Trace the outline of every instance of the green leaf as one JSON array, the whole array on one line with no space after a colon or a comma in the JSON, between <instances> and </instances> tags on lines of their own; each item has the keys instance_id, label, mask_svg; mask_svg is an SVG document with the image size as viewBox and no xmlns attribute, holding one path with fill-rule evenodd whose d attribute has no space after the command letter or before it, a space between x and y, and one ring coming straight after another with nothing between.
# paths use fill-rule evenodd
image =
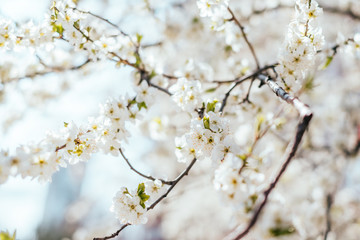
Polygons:
<instances>
[{"instance_id":1,"label":"green leaf","mask_svg":"<svg viewBox=\"0 0 360 240\"><path fill-rule=\"evenodd\" d=\"M204 117L203 120L204 128L206 129L210 129L210 122L208 117Z\"/></svg>"},{"instance_id":2,"label":"green leaf","mask_svg":"<svg viewBox=\"0 0 360 240\"><path fill-rule=\"evenodd\" d=\"M288 226L290 227L277 227L269 229L270 234L271 234L276 237L281 236L293 234L296 230L293 226Z\"/></svg>"},{"instance_id":3,"label":"green leaf","mask_svg":"<svg viewBox=\"0 0 360 240\"><path fill-rule=\"evenodd\" d=\"M215 86L214 88L210 88L204 91L207 93L210 93L215 91L217 89Z\"/></svg>"},{"instance_id":4,"label":"green leaf","mask_svg":"<svg viewBox=\"0 0 360 240\"><path fill-rule=\"evenodd\" d=\"M135 99L131 100L129 100L128 103L129 107L130 106L137 103Z\"/></svg>"},{"instance_id":5,"label":"green leaf","mask_svg":"<svg viewBox=\"0 0 360 240\"><path fill-rule=\"evenodd\" d=\"M303 88L306 90L311 90L315 87L314 84L314 77L309 77L305 80Z\"/></svg>"},{"instance_id":6,"label":"green leaf","mask_svg":"<svg viewBox=\"0 0 360 240\"><path fill-rule=\"evenodd\" d=\"M254 194L250 196L250 201L251 199L252 204L254 204L258 198L258 195L256 194Z\"/></svg>"},{"instance_id":7,"label":"green leaf","mask_svg":"<svg viewBox=\"0 0 360 240\"><path fill-rule=\"evenodd\" d=\"M142 62L142 61L138 53L133 54L135 55L136 60L135 65L136 67L140 67L140 66Z\"/></svg>"},{"instance_id":8,"label":"green leaf","mask_svg":"<svg viewBox=\"0 0 360 240\"><path fill-rule=\"evenodd\" d=\"M143 36L137 33L136 35L137 41L140 45L141 39L142 41Z\"/></svg>"},{"instance_id":9,"label":"green leaf","mask_svg":"<svg viewBox=\"0 0 360 240\"><path fill-rule=\"evenodd\" d=\"M141 194L145 192L145 184L144 183L140 183L138 186L137 194L139 195L139 198Z\"/></svg>"},{"instance_id":10,"label":"green leaf","mask_svg":"<svg viewBox=\"0 0 360 240\"><path fill-rule=\"evenodd\" d=\"M140 203L139 203L145 210L145 203L149 198L150 196L145 193L145 185L144 183L140 183L138 186L137 195L138 195L140 199Z\"/></svg>"},{"instance_id":11,"label":"green leaf","mask_svg":"<svg viewBox=\"0 0 360 240\"><path fill-rule=\"evenodd\" d=\"M195 17L192 19L192 23L196 24L197 23L201 20L197 17Z\"/></svg>"},{"instance_id":12,"label":"green leaf","mask_svg":"<svg viewBox=\"0 0 360 240\"><path fill-rule=\"evenodd\" d=\"M73 26L78 29L80 29L80 23L79 25L80 20L76 20L78 21L74 22Z\"/></svg>"},{"instance_id":13,"label":"green leaf","mask_svg":"<svg viewBox=\"0 0 360 240\"><path fill-rule=\"evenodd\" d=\"M247 160L248 156L245 154L240 154L235 156L237 156L237 157L244 161Z\"/></svg>"},{"instance_id":14,"label":"green leaf","mask_svg":"<svg viewBox=\"0 0 360 240\"><path fill-rule=\"evenodd\" d=\"M207 103L206 110L206 112L210 112L210 111L214 112L215 110L216 103L219 101L215 100L212 102Z\"/></svg>"},{"instance_id":15,"label":"green leaf","mask_svg":"<svg viewBox=\"0 0 360 240\"><path fill-rule=\"evenodd\" d=\"M147 106L145 102L139 102L141 103L137 103L137 105L140 111L142 108L148 109L147 108Z\"/></svg>"},{"instance_id":16,"label":"green leaf","mask_svg":"<svg viewBox=\"0 0 360 240\"><path fill-rule=\"evenodd\" d=\"M127 188L126 187L124 192L123 190L123 194L127 194L131 196L131 195Z\"/></svg>"},{"instance_id":17,"label":"green leaf","mask_svg":"<svg viewBox=\"0 0 360 240\"><path fill-rule=\"evenodd\" d=\"M256 130L256 134L258 134L260 132L262 124L263 124L265 120L265 116L262 114L258 114L257 117L255 129Z\"/></svg>"},{"instance_id":18,"label":"green leaf","mask_svg":"<svg viewBox=\"0 0 360 240\"><path fill-rule=\"evenodd\" d=\"M149 76L149 80L150 80L157 75L155 71L153 69Z\"/></svg>"},{"instance_id":19,"label":"green leaf","mask_svg":"<svg viewBox=\"0 0 360 240\"><path fill-rule=\"evenodd\" d=\"M224 49L226 53L227 52L231 52L232 50L232 46L230 45L226 45Z\"/></svg>"},{"instance_id":20,"label":"green leaf","mask_svg":"<svg viewBox=\"0 0 360 240\"><path fill-rule=\"evenodd\" d=\"M64 31L63 26L60 24L53 24L53 31L59 33L60 36L62 36Z\"/></svg>"},{"instance_id":21,"label":"green leaf","mask_svg":"<svg viewBox=\"0 0 360 240\"><path fill-rule=\"evenodd\" d=\"M324 70L329 66L333 59L333 56L328 56L326 59L325 63L319 68L322 70Z\"/></svg>"},{"instance_id":22,"label":"green leaf","mask_svg":"<svg viewBox=\"0 0 360 240\"><path fill-rule=\"evenodd\" d=\"M15 240L16 238L16 232L15 230L13 234L12 235L12 237L8 231L4 232L5 231L1 231L0 234L0 240Z\"/></svg>"},{"instance_id":23,"label":"green leaf","mask_svg":"<svg viewBox=\"0 0 360 240\"><path fill-rule=\"evenodd\" d=\"M67 127L69 123L65 122L64 123L64 127Z\"/></svg>"}]
</instances>

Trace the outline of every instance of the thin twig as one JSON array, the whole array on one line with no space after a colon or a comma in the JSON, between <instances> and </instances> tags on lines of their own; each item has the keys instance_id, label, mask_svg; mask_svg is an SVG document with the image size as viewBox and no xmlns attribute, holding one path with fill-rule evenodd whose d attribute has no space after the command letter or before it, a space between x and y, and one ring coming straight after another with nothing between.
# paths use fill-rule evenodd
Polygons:
<instances>
[{"instance_id":1,"label":"thin twig","mask_svg":"<svg viewBox=\"0 0 360 240\"><path fill-rule=\"evenodd\" d=\"M356 156L360 149L360 124L358 125L357 126L357 138L355 146L351 150L345 149L342 151L344 152L346 156L350 157L352 156Z\"/></svg>"},{"instance_id":2,"label":"thin twig","mask_svg":"<svg viewBox=\"0 0 360 240\"><path fill-rule=\"evenodd\" d=\"M119 148L119 151L122 156L132 171L133 171L139 175L145 178L153 181L157 180L157 178L151 177L153 176L146 175L137 170L133 167L128 159L124 154L121 148ZM162 179L158 179L159 180L163 183L167 185L171 185L175 182L173 181L167 181Z\"/></svg>"},{"instance_id":3,"label":"thin twig","mask_svg":"<svg viewBox=\"0 0 360 240\"><path fill-rule=\"evenodd\" d=\"M254 76L248 76L234 83L232 87L226 92L224 98L223 98L221 107L219 111L222 112L223 112L225 105L226 107L227 100L232 90L237 86L243 82L247 80L248 80Z\"/></svg>"},{"instance_id":4,"label":"thin twig","mask_svg":"<svg viewBox=\"0 0 360 240\"><path fill-rule=\"evenodd\" d=\"M300 116L300 120L298 124L295 136L290 146L290 151L288 154L286 159L282 165L281 168L276 177L264 193L264 198L255 212L247 227L240 233L235 235L234 240L238 240L241 239L249 233L249 232L256 223L260 215L268 200L270 193L274 190L282 175L283 175L294 156L298 148L306 129L308 128L310 121L313 115L309 107L303 103L297 98L290 95L276 83L268 76L264 75L259 75L258 77L263 83L268 85L273 92L280 98L293 106L298 112Z\"/></svg>"},{"instance_id":5,"label":"thin twig","mask_svg":"<svg viewBox=\"0 0 360 240\"><path fill-rule=\"evenodd\" d=\"M227 100L232 90L238 85L249 79L254 78L262 72L270 68L272 68L277 64L272 64L274 65L268 65L261 68L257 70L251 74L243 77L241 78L235 78L234 80L226 81L216 81L214 82L221 83L229 83L233 82L234 83L232 87L226 92L224 98L223 98L221 107L219 111L222 112L227 102ZM249 92L247 95L248 96ZM249 90L250 92L250 89Z\"/></svg>"},{"instance_id":6,"label":"thin twig","mask_svg":"<svg viewBox=\"0 0 360 240\"><path fill-rule=\"evenodd\" d=\"M117 60L112 59L114 58L110 58L110 60L130 66L134 68L143 73L146 73L147 76L150 76L149 72L146 70L145 70L144 66L141 66L137 64L129 62L127 59L124 59L114 52L108 52L108 53L117 58L119 59ZM171 93L167 90L150 82L150 78L146 78L146 82L147 81L149 86L153 87L161 91L167 93L165 94L171 95ZM80 29L74 25L73 27L83 35L88 41L93 42L95 41L88 36ZM138 50L138 46L137 46L136 54L140 54L137 52ZM170 75L166 75L167 77ZM165 76L165 74L162 75Z\"/></svg>"},{"instance_id":7,"label":"thin twig","mask_svg":"<svg viewBox=\"0 0 360 240\"><path fill-rule=\"evenodd\" d=\"M55 150L55 152L57 152L62 149L63 149L68 145L66 144L65 144L61 146L57 146Z\"/></svg>"},{"instance_id":8,"label":"thin twig","mask_svg":"<svg viewBox=\"0 0 360 240\"><path fill-rule=\"evenodd\" d=\"M148 48L153 47L160 46L164 43L162 42L154 42L156 43L145 44L140 47L144 48Z\"/></svg>"},{"instance_id":9,"label":"thin twig","mask_svg":"<svg viewBox=\"0 0 360 240\"><path fill-rule=\"evenodd\" d=\"M193 166L197 160L195 157L190 164L187 167L175 180L171 181L172 182L170 187L169 188L166 193L161 196L151 205L147 208L147 212L148 211L152 209L160 202L165 198L167 197L167 196L172 190L180 181L184 176L188 175L188 174L190 170ZM113 234L103 238L95 238L92 240L104 240L113 238L119 235L120 232L125 228L132 224L125 224L117 231ZM121 150L120 151L121 153Z\"/></svg>"},{"instance_id":10,"label":"thin twig","mask_svg":"<svg viewBox=\"0 0 360 240\"><path fill-rule=\"evenodd\" d=\"M163 74L165 73L161 74L163 76L169 79L177 79L181 77L179 77L167 74Z\"/></svg>"},{"instance_id":11,"label":"thin twig","mask_svg":"<svg viewBox=\"0 0 360 240\"><path fill-rule=\"evenodd\" d=\"M250 99L249 99L252 86L253 86L253 83L255 79L255 78L254 76L251 80L250 85L249 83L249 87L247 93L245 97L242 101L241 103L245 103L246 102L251 103Z\"/></svg>"},{"instance_id":12,"label":"thin twig","mask_svg":"<svg viewBox=\"0 0 360 240\"><path fill-rule=\"evenodd\" d=\"M340 9L336 7L326 6L321 6L324 11L324 12L328 12L334 14L343 15L348 16L355 20L360 20L360 15L357 15L349 8L345 10ZM272 8L265 8L261 10L254 10L247 18L248 21L252 16L259 15L272 11L274 11L282 9L293 9L293 5L287 5L281 4L277 6Z\"/></svg>"},{"instance_id":13,"label":"thin twig","mask_svg":"<svg viewBox=\"0 0 360 240\"><path fill-rule=\"evenodd\" d=\"M253 153L256 146L260 139L262 139L265 135L270 130L273 125L272 124L268 124L266 128L261 132L260 130L255 132L254 142L252 144L249 149L250 149L246 155L245 153L245 157L246 159L251 156L252 156L252 152ZM244 163L241 167L238 172L238 174L242 174L241 173L247 166L248 165ZM282 107L274 116L273 118L275 119L276 118L280 115L283 110Z\"/></svg>"},{"instance_id":14,"label":"thin twig","mask_svg":"<svg viewBox=\"0 0 360 240\"><path fill-rule=\"evenodd\" d=\"M327 240L328 234L331 230L331 216L330 212L332 205L332 198L331 194L329 194L327 195L327 199L326 216L326 230L324 236L324 240Z\"/></svg>"},{"instance_id":15,"label":"thin twig","mask_svg":"<svg viewBox=\"0 0 360 240\"><path fill-rule=\"evenodd\" d=\"M111 235L100 238L93 238L93 240L104 240L111 239L119 235L122 230L131 225L131 224L128 223L128 224L123 225L119 230L112 234Z\"/></svg>"},{"instance_id":16,"label":"thin twig","mask_svg":"<svg viewBox=\"0 0 360 240\"><path fill-rule=\"evenodd\" d=\"M172 95L168 90L159 86L154 84L149 80L148 82L147 80L148 85L157 89L165 93L170 96Z\"/></svg>"},{"instance_id":17,"label":"thin twig","mask_svg":"<svg viewBox=\"0 0 360 240\"><path fill-rule=\"evenodd\" d=\"M234 78L236 79L228 80L216 80L212 82L222 84L228 83L231 83L241 81L245 78L249 78L254 77L266 70L271 68L275 68L274 67L279 64L277 63L273 63L275 64L267 65L265 66L259 69L258 69L254 72L249 75L245 76L241 76Z\"/></svg>"},{"instance_id":18,"label":"thin twig","mask_svg":"<svg viewBox=\"0 0 360 240\"><path fill-rule=\"evenodd\" d=\"M346 15L350 17L355 20L360 20L360 15L357 15L349 8L345 10L341 10L341 9L335 7L331 7L323 6L323 10L330 13L342 15Z\"/></svg>"},{"instance_id":19,"label":"thin twig","mask_svg":"<svg viewBox=\"0 0 360 240\"><path fill-rule=\"evenodd\" d=\"M244 30L244 28L237 18L235 16L232 10L228 6L228 11L229 11L232 17L230 20L233 20L237 25L240 29L245 41L246 41L247 44L255 61L258 70L259 68L260 70L260 65L254 49L251 43L250 43Z\"/></svg>"},{"instance_id":20,"label":"thin twig","mask_svg":"<svg viewBox=\"0 0 360 240\"><path fill-rule=\"evenodd\" d=\"M171 186L167 191L165 194L160 197L151 205L147 208L148 211L152 209L160 202L165 198L167 197L167 196L177 184L184 176L188 175L189 172L192 167L195 163L197 159L195 157L190 164L188 166L173 182Z\"/></svg>"},{"instance_id":21,"label":"thin twig","mask_svg":"<svg viewBox=\"0 0 360 240\"><path fill-rule=\"evenodd\" d=\"M33 78L39 76L43 76L51 73L58 72L62 72L79 70L80 69L92 61L89 59L88 58L85 62L79 65L70 67L71 68L66 68L54 66L51 66L43 65L49 69L50 70L40 72L30 73L32 74L27 74L23 76L11 78L8 79L1 83L8 83L14 81L18 81L27 78Z\"/></svg>"},{"instance_id":22,"label":"thin twig","mask_svg":"<svg viewBox=\"0 0 360 240\"><path fill-rule=\"evenodd\" d=\"M121 30L119 26L113 23L109 20L105 18L100 16L100 15L95 14L89 11L86 11L75 8L72 8L72 9L77 11L81 13L88 14L101 20L107 23L115 28L123 35L127 37L132 41L132 40L129 34L128 34Z\"/></svg>"}]
</instances>

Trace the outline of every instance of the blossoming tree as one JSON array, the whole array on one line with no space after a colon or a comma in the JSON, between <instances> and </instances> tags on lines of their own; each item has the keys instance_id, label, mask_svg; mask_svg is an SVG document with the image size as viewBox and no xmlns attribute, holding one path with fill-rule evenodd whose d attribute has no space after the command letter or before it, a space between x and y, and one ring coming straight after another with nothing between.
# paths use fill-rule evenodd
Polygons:
<instances>
[{"instance_id":1,"label":"blossoming tree","mask_svg":"<svg viewBox=\"0 0 360 240\"><path fill-rule=\"evenodd\" d=\"M43 22L16 22L6 19L0 19L0 47L3 52L32 52L36 58L20 72L13 63L8 62L0 67L1 95L10 94L10 89L24 79L39 79L52 73L96 71L101 62L113 62L113 68L132 69L132 77L121 81L132 81L134 93L112 96L102 104L98 115L89 117L88 122L66 122L55 131L49 131L41 141L20 145L15 149L1 149L0 154L0 183L5 184L9 178L19 175L41 181L51 181L54 173L77 163L91 161L93 153L109 154L126 162L129 174L136 174L144 179L133 189L123 186L114 196L110 209L119 221L118 227L102 235L89 229L84 239L109 239L119 237L129 226L156 222L163 239L357 239L360 234L360 180L356 171L360 165L359 151L360 145L360 88L359 73L360 39L360 4L357 0L338 1L292 0L242 1L218 0L128 1L129 12L123 11L124 17L128 14L139 14L137 21L156 32L156 42L149 41L146 35L140 35L136 29L124 30L125 24L117 23L94 11L85 1L72 1L53 1ZM134 166L126 151L128 141L134 134L134 128L154 142L154 146L146 156L149 169L141 169ZM74 59L82 59L81 63L62 64L48 57L54 51L65 51ZM145 16L157 22L150 25ZM202 211L197 211L200 205L206 206ZM168 172L164 172L161 166L165 165Z\"/></svg>"}]
</instances>

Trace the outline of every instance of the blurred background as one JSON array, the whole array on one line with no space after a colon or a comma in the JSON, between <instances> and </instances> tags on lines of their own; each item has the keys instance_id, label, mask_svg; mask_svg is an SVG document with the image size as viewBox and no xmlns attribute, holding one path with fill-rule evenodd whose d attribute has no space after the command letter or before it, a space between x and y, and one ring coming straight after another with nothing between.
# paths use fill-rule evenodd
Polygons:
<instances>
[{"instance_id":1,"label":"blurred background","mask_svg":"<svg viewBox=\"0 0 360 240\"><path fill-rule=\"evenodd\" d=\"M40 183L36 180L16 178L11 177L5 184L0 185L0 230L17 231L17 239L25 240L30 239L70 239L78 240L104 236L116 231L121 226L109 209L114 195L121 187L136 188L141 179L131 172L121 157L113 157L99 153L94 155L86 164L81 163L62 169L54 175L52 183ZM134 34L139 33L144 36L143 44L161 43L163 35L168 41L157 51L148 48L147 62L163 67L169 74L183 67L183 73L199 71L186 60L191 57L194 61L208 64L214 72L204 70L202 78L225 79L238 75L239 70L254 68L247 60L251 54L246 50L240 53L245 45L239 34L214 33L199 19L196 1L176 0L79 0L79 9L88 10L104 17L119 25L126 32ZM0 104L0 147L13 152L19 144L39 141L48 130L58 130L67 122L73 121L79 125L87 122L88 117L98 115L100 103L104 103L108 97L116 97L126 93L133 94L134 71L127 67L116 68L111 61L99 61L76 71L70 71L23 79L15 84L6 84L6 94L1 94L5 86L0 83L0 100L7 104ZM319 73L310 90L303 95L306 103L310 103L316 114L312 122L316 127L312 128L306 141L320 147L303 144L309 149L299 156L301 163L309 161L308 168L301 173L296 162L289 170L301 175L308 171L310 177L314 175L316 166L335 166L338 156L330 152L340 146L352 146L356 139L356 127L359 122L359 84L353 79L359 79L359 56L352 58L340 53L326 71ZM198 163L199 168L191 170L195 180L188 176L167 199L172 200L162 209L156 209L148 224L127 228L118 239L192 239L219 239L233 227L229 222L235 219L232 208L223 203L212 186L213 169L205 163ZM249 35L260 57L262 64L272 64L275 60L294 11L289 7L250 18L246 14L254 7L274 6L275 0L230 1L255 31L249 31ZM126 148L126 155L136 167L146 173L152 171L143 156L149 157L158 173L167 172L170 179L183 169L184 165L177 165L174 154L165 152L173 149L172 143L159 141L157 145L149 138L138 133L139 129L133 128L131 138ZM31 19L36 23L42 22L52 2L48 0L0 0L0 17L22 23ZM347 16L326 13L321 23L327 40L333 44L338 36L337 28L347 37L360 30L360 25ZM15 64L15 75L25 75L24 67L38 60L33 51L25 50L20 52L0 52L0 68L10 69L9 64ZM47 56L50 62L68 66L81 64L84 60L83 54L68 54L69 46L58 41L58 47ZM272 136L268 142L280 142L276 150L267 148L267 144L259 148L259 155L266 157L271 152L273 162L268 161L273 169L282 156L284 144L293 132L280 131L277 137ZM359 176L360 162L357 156L353 162L349 161L348 171L344 178L345 186L351 187L356 199L360 199ZM254 88L252 100L271 114L279 105L270 91ZM248 121L234 133L247 145L252 138L253 122ZM242 114L242 110L251 107L235 103L232 110L240 112L239 119L249 117ZM335 1L318 1L327 6L337 6L351 1ZM304 202L314 189L310 188L301 192ZM292 184L303 181L305 178L288 180L289 189L294 189ZM329 172L320 171L322 177L331 179ZM227 52L228 39L235 49ZM243 86L234 98L247 91ZM284 0L279 2L294 4L293 0ZM296 124L297 116L288 121ZM182 7L183 2L190 3ZM267 33L266 42L263 33ZM160 145L166 143L168 148Z\"/></svg>"},{"instance_id":2,"label":"blurred background","mask_svg":"<svg viewBox=\"0 0 360 240\"><path fill-rule=\"evenodd\" d=\"M60 239L70 237L76 232L78 239L82 238L82 227L90 226L103 225L106 229L95 229L100 234L105 231L109 232L116 230L119 225L117 221L109 210L114 195L121 186L136 187L139 180L135 174L129 174L128 168L120 157L115 157L99 154L92 157L91 161L85 164L78 164L61 170L54 175L52 183L42 183L19 177L11 178L4 184L0 185L0 230L17 231L17 239ZM66 122L73 121L79 124L86 123L88 117L98 115L100 103L104 103L109 96L116 97L127 92L132 94L131 85L131 70L125 67L120 69L114 68L114 64L106 61L96 64L97 71L92 71L93 65L76 72L55 73L33 79L23 79L17 84L8 89L5 98L7 104L0 104L0 120L3 127L0 137L0 147L14 151L19 144L25 144L31 141L39 141L45 134L47 130L57 130ZM1 0L0 17L18 22L26 22L31 19L36 23L43 21L52 1L46 0L29 1L25 0ZM124 21L118 9L111 8L113 1L86 1L85 7L110 18L115 22ZM21 75L21 66L26 66L34 59L34 53L29 51L10 53L2 52L0 61L2 66L8 61L15 62L19 65L18 74ZM135 163L151 145L147 139L132 137L126 151L128 156ZM71 56L64 51L57 50L53 55L61 62L72 62ZM127 5L126 1L120 1L115 4L120 10L122 5ZM132 239L132 231L130 227L125 235ZM138 163L138 167L144 167L143 163ZM135 147L140 144L141 148ZM98 224L102 222L108 224Z\"/></svg>"}]
</instances>

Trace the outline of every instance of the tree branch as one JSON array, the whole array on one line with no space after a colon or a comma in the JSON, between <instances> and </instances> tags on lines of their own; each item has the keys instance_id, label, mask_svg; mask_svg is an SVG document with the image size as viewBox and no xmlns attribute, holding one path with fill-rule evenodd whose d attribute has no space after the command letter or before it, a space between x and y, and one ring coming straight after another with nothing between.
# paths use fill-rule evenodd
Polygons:
<instances>
[{"instance_id":1,"label":"tree branch","mask_svg":"<svg viewBox=\"0 0 360 240\"><path fill-rule=\"evenodd\" d=\"M327 12L334 14L349 16L351 18L355 20L360 20L360 15L355 14L350 8L343 10L336 7L328 6L321 6L324 11ZM252 14L247 17L247 21L248 19L255 15L259 15L272 11L283 9L292 9L295 7L292 5L287 5L281 4L277 6L272 8L265 8L261 10L256 10L252 12Z\"/></svg>"},{"instance_id":2,"label":"tree branch","mask_svg":"<svg viewBox=\"0 0 360 240\"><path fill-rule=\"evenodd\" d=\"M263 67L258 69L254 72L249 75L245 76L241 76L234 78L236 79L228 80L216 80L212 82L220 84L231 83L241 81L245 78L248 78L255 77L259 74L271 68L274 68L279 63L275 63L270 65L266 65Z\"/></svg>"},{"instance_id":3,"label":"tree branch","mask_svg":"<svg viewBox=\"0 0 360 240\"><path fill-rule=\"evenodd\" d=\"M327 240L328 234L331 230L331 218L330 209L331 211L332 202L333 202L331 194L328 194L327 196L327 200L326 217L326 230L324 236L324 240Z\"/></svg>"},{"instance_id":4,"label":"tree branch","mask_svg":"<svg viewBox=\"0 0 360 240\"><path fill-rule=\"evenodd\" d=\"M122 156L132 171L133 171L139 175L145 178L153 181L157 180L157 179L153 177L151 176L146 175L140 172L133 167L128 159L124 154L121 148L119 148L119 151ZM173 181L167 181L162 179L158 179L159 180L164 184L169 185L171 185L175 182Z\"/></svg>"},{"instance_id":5,"label":"tree branch","mask_svg":"<svg viewBox=\"0 0 360 240\"><path fill-rule=\"evenodd\" d=\"M259 68L260 70L260 65L254 49L252 45L249 41L245 32L244 33L244 28L239 21L235 16L232 10L228 6L228 11L229 11L232 17L230 20L230 21L234 21L236 24L240 29L245 41L246 41L247 44L255 61L258 70Z\"/></svg>"},{"instance_id":6,"label":"tree branch","mask_svg":"<svg viewBox=\"0 0 360 240\"><path fill-rule=\"evenodd\" d=\"M1 83L8 83L14 81L18 81L27 78L33 78L37 76L43 76L51 73L58 72L73 71L78 70L85 66L86 65L92 61L89 59L88 58L85 62L79 65L70 67L71 68L66 68L54 66L51 66L43 65L49 69L47 71L37 72L29 74L23 75L25 76L10 78Z\"/></svg>"},{"instance_id":7,"label":"tree branch","mask_svg":"<svg viewBox=\"0 0 360 240\"><path fill-rule=\"evenodd\" d=\"M113 23L107 19L91 12L90 11L86 11L75 8L72 8L72 9L77 11L81 13L88 14L105 22L115 28L123 35L127 37L132 41L132 40L129 34L128 34L121 30L119 26Z\"/></svg>"},{"instance_id":8,"label":"tree branch","mask_svg":"<svg viewBox=\"0 0 360 240\"><path fill-rule=\"evenodd\" d=\"M131 225L132 224L126 224L122 226L119 230L112 234L111 235L100 238L93 238L93 240L104 240L111 239L119 235L122 230Z\"/></svg>"},{"instance_id":9,"label":"tree branch","mask_svg":"<svg viewBox=\"0 0 360 240\"><path fill-rule=\"evenodd\" d=\"M184 171L174 180L171 186L164 195L163 195L156 200L152 205L147 208L148 211L152 209L160 202L165 198L167 197L167 196L177 184L184 176L188 175L189 172L192 167L195 163L197 159L195 157L192 161Z\"/></svg>"},{"instance_id":10,"label":"tree branch","mask_svg":"<svg viewBox=\"0 0 360 240\"><path fill-rule=\"evenodd\" d=\"M175 180L171 181L169 183L171 182L171 186L169 188L166 193L161 196L151 205L147 208L147 211L149 211L152 209L160 202L165 198L167 197L167 196L173 189L181 180L184 176L188 175L188 174L190 170L193 166L197 160L195 157L190 164L187 167ZM92 240L104 240L113 238L119 235L119 234L122 230L128 226L132 225L130 224L129 223L124 225L116 232L115 233L103 238L95 238ZM121 149L119 149L120 151L121 154ZM124 156L125 160L127 159ZM128 162L129 166L132 166L129 164Z\"/></svg>"},{"instance_id":11,"label":"tree branch","mask_svg":"<svg viewBox=\"0 0 360 240\"><path fill-rule=\"evenodd\" d=\"M233 82L234 83L232 87L226 92L224 98L223 98L221 107L219 111L222 112L227 102L227 100L232 90L238 85L249 79L254 79L258 75L264 71L270 68L272 68L277 64L272 64L274 65L268 65L261 68L257 70L253 73L249 75L245 76L241 78L235 78L234 80L224 81L216 81L214 82L221 83L229 83ZM248 97L250 90L250 88L247 95Z\"/></svg>"},{"instance_id":12,"label":"tree branch","mask_svg":"<svg viewBox=\"0 0 360 240\"><path fill-rule=\"evenodd\" d=\"M355 20L360 20L360 16L355 14L350 8L349 8L345 10L341 10L341 9L334 7L330 7L324 6L322 7L324 11L335 14L344 15L348 16Z\"/></svg>"},{"instance_id":13,"label":"tree branch","mask_svg":"<svg viewBox=\"0 0 360 240\"><path fill-rule=\"evenodd\" d=\"M281 168L276 177L264 193L264 198L255 212L247 227L240 233L236 235L233 239L237 240L241 239L249 233L249 232L256 223L259 217L261 212L265 206L268 200L270 193L274 190L280 179L286 170L291 161L295 155L306 129L308 128L310 121L313 115L309 107L303 103L297 98L290 95L276 83L268 76L264 75L259 75L258 77L263 83L268 85L273 92L280 98L289 104L291 104L298 112L300 116L300 120L298 124L295 136L290 146L291 146L290 151L287 156L281 167Z\"/></svg>"},{"instance_id":14,"label":"tree branch","mask_svg":"<svg viewBox=\"0 0 360 240\"><path fill-rule=\"evenodd\" d=\"M343 151L346 155L346 156L350 157L352 156L356 156L360 149L360 123L357 127L357 138L356 143L353 149L349 150L345 149Z\"/></svg>"}]
</instances>

